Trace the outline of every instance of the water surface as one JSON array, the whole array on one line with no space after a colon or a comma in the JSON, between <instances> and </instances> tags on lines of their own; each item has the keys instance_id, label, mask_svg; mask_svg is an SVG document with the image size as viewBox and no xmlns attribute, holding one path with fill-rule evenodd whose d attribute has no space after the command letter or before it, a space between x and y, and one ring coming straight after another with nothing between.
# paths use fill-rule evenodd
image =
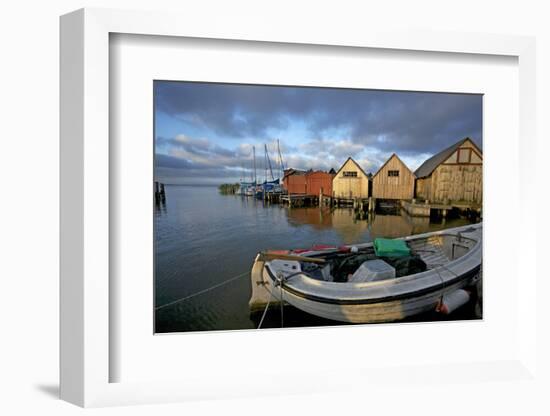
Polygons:
<instances>
[{"instance_id":1,"label":"water surface","mask_svg":"<svg viewBox=\"0 0 550 416\"><path fill-rule=\"evenodd\" d=\"M217 330L252 329L258 326L260 314L251 315L248 306L251 290L249 276L244 276L225 285L180 302L176 301L223 282L233 277L250 271L255 256L260 250L304 248L317 244L341 245L372 241L375 237L397 237L464 225L470 222L461 218L442 220L408 217L405 213L375 214L370 221L356 216L351 208L289 208L285 205L273 204L269 205L255 199L232 195L220 195L216 187L166 185L166 201L155 209L155 306L171 305L157 310L155 314L155 332L173 332ZM339 323L315 317L286 305L283 312L284 327L334 325ZM280 327L281 322L279 307L269 309L262 327ZM456 319L474 318L472 308L464 307L451 318ZM444 319L434 314L428 316L416 317L415 320Z\"/></svg>"}]
</instances>

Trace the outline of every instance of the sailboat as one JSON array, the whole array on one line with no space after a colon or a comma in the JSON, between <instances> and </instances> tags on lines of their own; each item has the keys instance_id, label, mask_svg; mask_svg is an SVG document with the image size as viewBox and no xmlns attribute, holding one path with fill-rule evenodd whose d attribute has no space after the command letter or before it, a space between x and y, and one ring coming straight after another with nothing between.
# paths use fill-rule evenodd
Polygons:
<instances>
[{"instance_id":1,"label":"sailboat","mask_svg":"<svg viewBox=\"0 0 550 416\"><path fill-rule=\"evenodd\" d=\"M257 187L256 197L261 198L265 198L266 193L281 193L282 189L280 183L280 177L274 178L273 170L270 157L269 156L269 152L266 144L264 144L265 154L265 179L263 183ZM282 158L280 150L279 140L277 140L278 153L279 161L279 167L282 173L283 169L282 165ZM267 176L269 171L269 177ZM271 180L268 180L270 176Z\"/></svg>"},{"instance_id":2,"label":"sailboat","mask_svg":"<svg viewBox=\"0 0 550 416\"><path fill-rule=\"evenodd\" d=\"M250 196L254 196L256 193L257 182L256 181L256 167L255 152L255 148L253 145L253 170L251 173L251 179L253 179L249 182L243 181L240 182L240 191L241 195Z\"/></svg>"}]
</instances>

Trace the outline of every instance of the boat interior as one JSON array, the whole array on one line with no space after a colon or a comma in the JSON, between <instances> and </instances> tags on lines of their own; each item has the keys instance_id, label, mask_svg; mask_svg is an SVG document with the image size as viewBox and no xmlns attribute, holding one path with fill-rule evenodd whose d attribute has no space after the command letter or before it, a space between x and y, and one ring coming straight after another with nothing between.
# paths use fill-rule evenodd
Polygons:
<instances>
[{"instance_id":1,"label":"boat interior","mask_svg":"<svg viewBox=\"0 0 550 416\"><path fill-rule=\"evenodd\" d=\"M313 258L324 259L324 263L315 263L308 261L280 260L276 259L269 262L269 266L274 275L288 279L295 275L302 273L315 280L346 283L367 282L392 279L419 273L446 265L463 256L475 246L477 240L457 234L448 234L442 233L426 237L412 238L404 240L410 250L408 255L396 257L378 256L372 244L353 247L349 250L331 250L324 253L315 253L308 257Z\"/></svg>"}]
</instances>

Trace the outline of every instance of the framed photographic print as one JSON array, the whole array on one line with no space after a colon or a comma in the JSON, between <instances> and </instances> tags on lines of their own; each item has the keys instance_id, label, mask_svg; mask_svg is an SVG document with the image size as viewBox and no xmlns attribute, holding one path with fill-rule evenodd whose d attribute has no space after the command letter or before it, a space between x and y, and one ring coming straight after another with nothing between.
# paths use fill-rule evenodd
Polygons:
<instances>
[{"instance_id":1,"label":"framed photographic print","mask_svg":"<svg viewBox=\"0 0 550 416\"><path fill-rule=\"evenodd\" d=\"M482 318L481 266L482 262L482 95L334 88L234 84L155 80L153 84L155 120L155 333L277 327L330 326L346 324Z\"/></svg>"},{"instance_id":2,"label":"framed photographic print","mask_svg":"<svg viewBox=\"0 0 550 416\"><path fill-rule=\"evenodd\" d=\"M534 372L535 323L525 318L534 310L535 266L528 261L526 250L510 250L509 241L528 245L533 237L532 216L521 216L522 225L509 230L507 240L497 236L508 218L501 208L523 212L534 136L534 39L503 35L407 33L371 31L328 33L321 27L304 34L298 30L252 25L244 35L223 24L207 28L168 14L86 9L62 17L61 24L61 290L61 398L83 406L190 400L200 398L329 392L368 386L373 391L399 378L401 386L428 382L439 375L467 382L529 379ZM274 391L257 382L267 377L279 387ZM520 264L523 279L533 282L516 290Z\"/></svg>"}]
</instances>

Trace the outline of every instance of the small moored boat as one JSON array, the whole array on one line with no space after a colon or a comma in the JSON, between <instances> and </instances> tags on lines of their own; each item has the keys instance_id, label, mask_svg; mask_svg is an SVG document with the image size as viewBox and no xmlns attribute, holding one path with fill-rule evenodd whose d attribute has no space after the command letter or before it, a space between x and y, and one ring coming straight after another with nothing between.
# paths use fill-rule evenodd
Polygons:
<instances>
[{"instance_id":1,"label":"small moored boat","mask_svg":"<svg viewBox=\"0 0 550 416\"><path fill-rule=\"evenodd\" d=\"M313 315L337 321L356 323L367 323L396 321L435 309L448 311L468 301L468 292L463 289L471 286L479 276L482 258L482 223L391 240L377 239L371 243L340 247L317 247L304 251L262 252L257 255L252 271L252 280L257 288L265 288L271 299L284 302Z\"/></svg>"}]
</instances>

